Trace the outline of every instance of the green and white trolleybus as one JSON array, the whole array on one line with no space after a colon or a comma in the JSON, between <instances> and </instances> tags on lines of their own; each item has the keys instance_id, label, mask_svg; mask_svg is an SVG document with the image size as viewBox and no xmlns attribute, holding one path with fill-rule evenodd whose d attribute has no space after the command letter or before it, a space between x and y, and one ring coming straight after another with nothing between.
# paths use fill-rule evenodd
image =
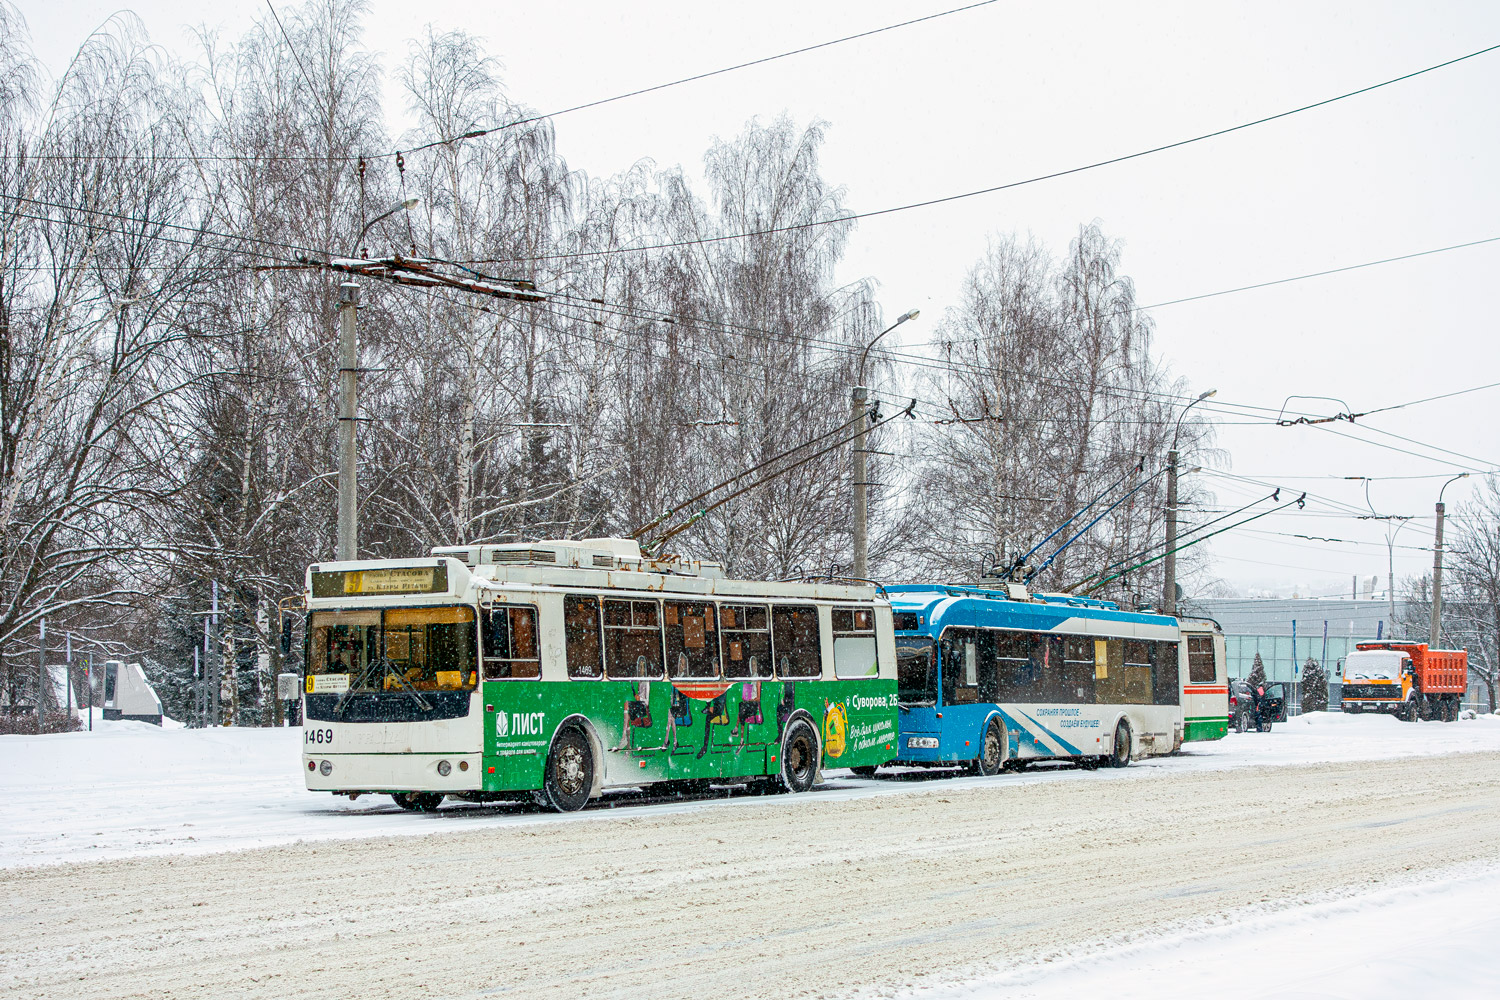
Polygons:
<instances>
[{"instance_id":1,"label":"green and white trolleybus","mask_svg":"<svg viewBox=\"0 0 1500 1000\"><path fill-rule=\"evenodd\" d=\"M607 789L665 782L764 781L791 791L809 790L823 767L871 768L895 756L897 707L895 648L890 605L870 586L730 580L709 562L644 558L634 541L609 538L436 548L428 558L323 563L307 570L303 772L309 789L343 794L386 793L407 809L432 810L447 796L479 801L531 795L556 810L576 810Z\"/></svg>"}]
</instances>

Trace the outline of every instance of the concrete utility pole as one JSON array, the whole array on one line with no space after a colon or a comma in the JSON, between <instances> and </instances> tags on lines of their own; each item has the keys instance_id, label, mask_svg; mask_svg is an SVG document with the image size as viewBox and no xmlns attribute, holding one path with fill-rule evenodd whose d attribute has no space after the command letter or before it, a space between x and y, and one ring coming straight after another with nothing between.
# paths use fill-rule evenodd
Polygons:
<instances>
[{"instance_id":1,"label":"concrete utility pole","mask_svg":"<svg viewBox=\"0 0 1500 1000\"><path fill-rule=\"evenodd\" d=\"M868 579L867 556L867 462L866 439L868 389L862 385L854 387L851 393L851 418L857 421L853 452L853 497L854 501L853 522L853 542L854 550L852 575L858 579Z\"/></svg>"},{"instance_id":2,"label":"concrete utility pole","mask_svg":"<svg viewBox=\"0 0 1500 1000\"><path fill-rule=\"evenodd\" d=\"M1202 393L1184 407L1176 422L1170 448L1168 453L1166 521L1166 551L1163 561L1164 568L1163 613L1170 615L1176 614L1176 560L1178 476L1178 453L1177 444L1182 421L1192 407L1216 394L1216 389L1211 389Z\"/></svg>"},{"instance_id":3,"label":"concrete utility pole","mask_svg":"<svg viewBox=\"0 0 1500 1000\"><path fill-rule=\"evenodd\" d=\"M854 493L853 532L853 578L868 579L867 551L867 454L866 443L868 400L868 389L864 384L865 368L869 352L876 342L902 324L919 316L919 310L913 309L898 317L896 321L869 341L862 350L856 372L857 385L851 390L851 418L857 422L853 453L853 489Z\"/></svg>"},{"instance_id":4,"label":"concrete utility pole","mask_svg":"<svg viewBox=\"0 0 1500 1000\"><path fill-rule=\"evenodd\" d=\"M1436 503L1436 516L1430 629L1428 646L1433 649L1441 648L1441 588L1443 553L1443 534L1445 507L1442 497L1447 485L1461 478L1465 478L1470 474L1466 472L1449 479L1440 490L1439 497Z\"/></svg>"},{"instance_id":5,"label":"concrete utility pole","mask_svg":"<svg viewBox=\"0 0 1500 1000\"><path fill-rule=\"evenodd\" d=\"M353 282L344 282L339 285L340 333L340 388L337 543L337 557L340 561L357 559L358 541L356 482L357 463L356 438L358 358L357 354L356 325L359 286Z\"/></svg>"}]
</instances>

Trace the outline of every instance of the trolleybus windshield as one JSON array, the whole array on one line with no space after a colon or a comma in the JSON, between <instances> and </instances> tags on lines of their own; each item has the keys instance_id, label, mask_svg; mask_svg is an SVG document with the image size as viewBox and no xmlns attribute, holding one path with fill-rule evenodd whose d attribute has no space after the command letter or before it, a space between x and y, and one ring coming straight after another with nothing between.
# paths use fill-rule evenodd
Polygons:
<instances>
[{"instance_id":1,"label":"trolleybus windshield","mask_svg":"<svg viewBox=\"0 0 1500 1000\"><path fill-rule=\"evenodd\" d=\"M461 691L473 689L477 680L474 610L470 607L450 606L323 611L312 612L309 628L308 693Z\"/></svg>"},{"instance_id":2,"label":"trolleybus windshield","mask_svg":"<svg viewBox=\"0 0 1500 1000\"><path fill-rule=\"evenodd\" d=\"M896 638L898 692L898 703L905 705L935 705L937 694L937 676L935 658L935 644L930 637L919 635L903 635Z\"/></svg>"}]
</instances>

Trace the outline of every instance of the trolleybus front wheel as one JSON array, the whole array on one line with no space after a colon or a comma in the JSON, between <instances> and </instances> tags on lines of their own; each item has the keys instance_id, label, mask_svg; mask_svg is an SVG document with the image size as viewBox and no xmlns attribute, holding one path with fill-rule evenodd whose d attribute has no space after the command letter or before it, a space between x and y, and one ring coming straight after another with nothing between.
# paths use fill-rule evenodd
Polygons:
<instances>
[{"instance_id":1,"label":"trolleybus front wheel","mask_svg":"<svg viewBox=\"0 0 1500 1000\"><path fill-rule=\"evenodd\" d=\"M594 764L591 749L585 736L577 729L569 728L558 735L549 754L541 794L542 804L560 812L574 811L582 808L589 800L594 778Z\"/></svg>"},{"instance_id":2,"label":"trolleybus front wheel","mask_svg":"<svg viewBox=\"0 0 1500 1000\"><path fill-rule=\"evenodd\" d=\"M983 776L991 776L1001 771L1004 754L1004 742L999 723L992 718L986 729L979 756L972 762L971 767L974 773Z\"/></svg>"},{"instance_id":3,"label":"trolleybus front wheel","mask_svg":"<svg viewBox=\"0 0 1500 1000\"><path fill-rule=\"evenodd\" d=\"M1128 766L1131 760L1131 732L1128 723L1121 721L1116 728L1112 752L1108 755L1107 760L1108 765L1115 768L1122 768Z\"/></svg>"},{"instance_id":4,"label":"trolleybus front wheel","mask_svg":"<svg viewBox=\"0 0 1500 1000\"><path fill-rule=\"evenodd\" d=\"M410 811L421 812L433 812L438 808L444 797L442 793L428 792L397 792L392 794L393 801L402 808Z\"/></svg>"},{"instance_id":5,"label":"trolleybus front wheel","mask_svg":"<svg viewBox=\"0 0 1500 1000\"><path fill-rule=\"evenodd\" d=\"M785 789L791 792L804 792L810 790L815 782L819 764L819 748L817 732L806 719L799 718L793 720L787 727L781 743L779 780Z\"/></svg>"}]
</instances>

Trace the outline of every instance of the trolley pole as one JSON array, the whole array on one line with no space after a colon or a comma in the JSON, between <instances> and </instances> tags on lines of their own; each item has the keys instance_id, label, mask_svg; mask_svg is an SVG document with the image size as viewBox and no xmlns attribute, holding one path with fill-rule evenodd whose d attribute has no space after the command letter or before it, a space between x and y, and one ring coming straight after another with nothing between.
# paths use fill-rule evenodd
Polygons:
<instances>
[{"instance_id":1,"label":"trolley pole","mask_svg":"<svg viewBox=\"0 0 1500 1000\"><path fill-rule=\"evenodd\" d=\"M357 558L357 514L356 481L357 465L356 438L358 360L357 355L356 326L359 286L353 282L344 282L339 285L340 333L340 383L337 552L338 560L352 560Z\"/></svg>"},{"instance_id":2,"label":"trolley pole","mask_svg":"<svg viewBox=\"0 0 1500 1000\"><path fill-rule=\"evenodd\" d=\"M854 550L852 575L857 579L867 579L867 481L866 418L868 391L865 386L855 386L851 393L851 416L856 422L856 434L853 445L853 489L854 493L853 530L853 546Z\"/></svg>"}]
</instances>

